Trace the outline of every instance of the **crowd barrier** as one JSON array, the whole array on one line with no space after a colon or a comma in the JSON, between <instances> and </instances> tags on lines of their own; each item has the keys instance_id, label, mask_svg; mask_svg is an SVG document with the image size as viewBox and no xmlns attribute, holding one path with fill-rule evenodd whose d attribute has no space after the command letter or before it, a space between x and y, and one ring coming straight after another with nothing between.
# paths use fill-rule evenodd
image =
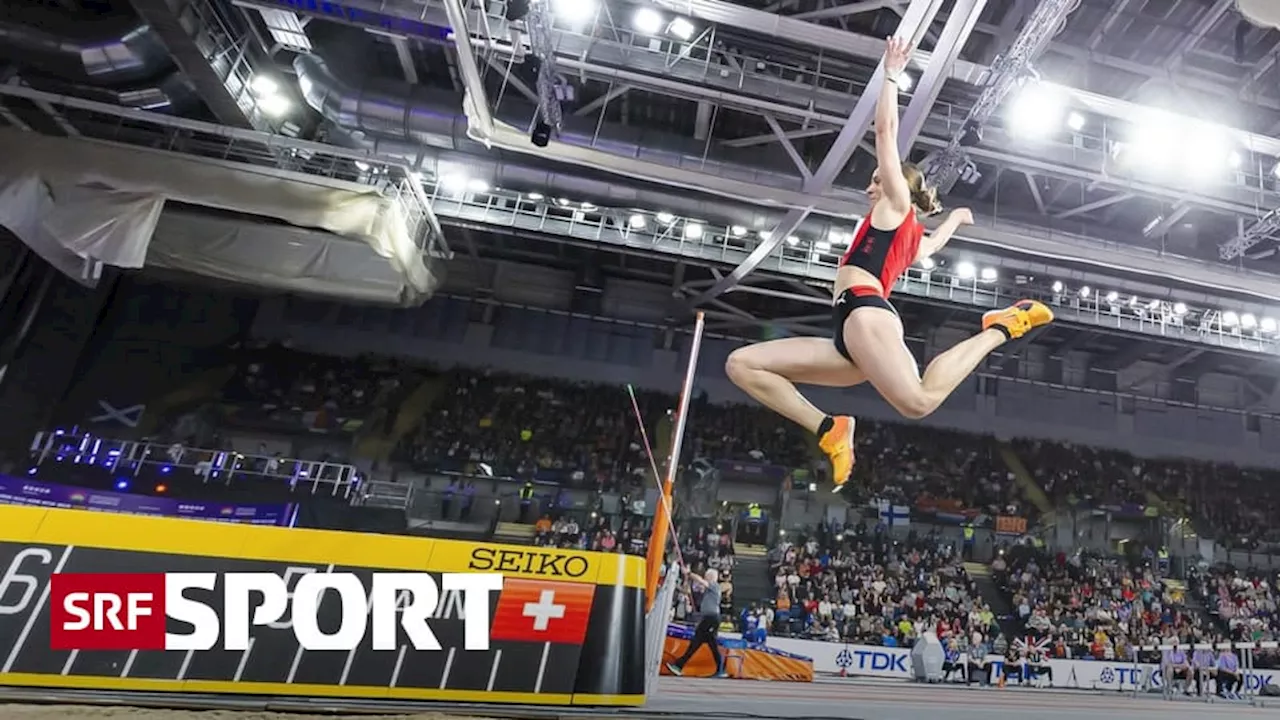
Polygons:
<instances>
[{"instance_id":1,"label":"crowd barrier","mask_svg":"<svg viewBox=\"0 0 1280 720\"><path fill-rule=\"evenodd\" d=\"M275 696L565 705L638 705L644 702L644 560L633 556L395 536L215 523L179 519L17 506L0 506L0 677L0 685L37 688ZM370 573L386 570L431 572L499 572L505 576L504 589L490 598L490 614L530 598L573 606L540 627L525 606L484 651L464 651L461 601L444 594L431 626L444 649L440 651L374 651L368 633L359 648L349 651L303 651L287 621L254 629L251 643L245 651L55 651L50 648L49 580L53 573L274 572L289 582L309 572L353 572L368 585ZM341 604L328 594L317 612L322 627L337 627ZM211 594L209 605L221 610L220 591Z\"/></svg>"},{"instance_id":2,"label":"crowd barrier","mask_svg":"<svg viewBox=\"0 0 1280 720\"><path fill-rule=\"evenodd\" d=\"M724 658L726 672L731 678L757 680L803 682L812 682L814 678L814 666L810 658L787 652L778 648L748 642L740 638L721 637L719 645ZM664 665L683 656L692 638L692 629L686 625L669 625L663 655L662 674L670 674ZM711 652L700 649L683 668L686 676L711 676L716 669Z\"/></svg>"},{"instance_id":3,"label":"crowd barrier","mask_svg":"<svg viewBox=\"0 0 1280 720\"><path fill-rule=\"evenodd\" d=\"M907 680L913 678L908 649L848 644L833 642L770 637L766 646L797 656L811 658L814 672L820 674L881 677ZM1119 660L1068 660L1050 659L1046 662L1052 670L1052 679L1045 678L1045 684L1055 688L1127 691L1163 689L1163 674L1158 664ZM1275 642L1229 644L1225 646L1241 651L1241 668L1244 674L1245 692L1256 695L1263 687L1276 684L1280 670L1258 669L1252 667L1252 650L1275 650L1279 644ZM991 654L987 664L991 680L1003 673L1005 657ZM1172 646L1152 646L1140 648L1149 651L1170 650ZM727 643L739 639L735 633L722 634ZM1209 648L1205 646L1184 646L1189 652L1198 647Z\"/></svg>"}]
</instances>

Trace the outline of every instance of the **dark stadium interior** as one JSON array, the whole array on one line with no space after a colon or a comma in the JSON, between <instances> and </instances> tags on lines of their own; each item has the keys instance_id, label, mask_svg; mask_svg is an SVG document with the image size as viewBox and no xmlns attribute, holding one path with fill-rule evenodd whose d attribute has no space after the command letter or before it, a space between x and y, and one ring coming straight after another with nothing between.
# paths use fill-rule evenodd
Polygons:
<instances>
[{"instance_id":1,"label":"dark stadium interior","mask_svg":"<svg viewBox=\"0 0 1280 720\"><path fill-rule=\"evenodd\" d=\"M692 570L719 572L721 636L813 658L812 685L668 677L655 681L643 712L656 716L908 718L917 716L1256 715L1280 686L1280 396L1280 12L1259 0L178 0L44 0L0 9L0 503L138 511L293 527L646 555L688 357L701 342L675 483L675 548ZM858 417L853 489L832 494L831 467L810 435L750 401L725 378L725 359L746 342L831 333L831 281L863 212L875 158L866 103L887 35L929 8L903 95L904 155L941 180L945 207L971 207L977 220L935 257L912 266L893 291L909 350L921 366L978 328L982 313L1028 297L1048 304L1058 321L1033 340L1001 347L928 419L904 421L869 387L815 389L816 404ZM928 635L959 669L938 686L905 695L907 652ZM681 580L674 588L673 623L697 624L701 590ZM1198 653L1183 682L1168 660L1181 644ZM560 118L552 144L537 140L549 118Z\"/></svg>"}]
</instances>

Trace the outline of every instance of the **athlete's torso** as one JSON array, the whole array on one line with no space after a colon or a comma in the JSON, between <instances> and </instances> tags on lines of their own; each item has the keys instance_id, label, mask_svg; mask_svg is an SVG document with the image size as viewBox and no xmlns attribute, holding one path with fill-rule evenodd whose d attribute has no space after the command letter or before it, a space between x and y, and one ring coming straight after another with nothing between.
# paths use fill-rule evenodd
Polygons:
<instances>
[{"instance_id":1,"label":"athlete's torso","mask_svg":"<svg viewBox=\"0 0 1280 720\"><path fill-rule=\"evenodd\" d=\"M924 235L924 227L918 220L916 213L912 208L895 230L885 230L872 227L869 214L858 226L849 247L840 263L841 269L856 268L862 273L845 271L840 274L849 276L844 283L845 287L862 284L858 282L860 276L864 273L877 281L883 291L882 296L887 298L897 280L914 261Z\"/></svg>"}]
</instances>

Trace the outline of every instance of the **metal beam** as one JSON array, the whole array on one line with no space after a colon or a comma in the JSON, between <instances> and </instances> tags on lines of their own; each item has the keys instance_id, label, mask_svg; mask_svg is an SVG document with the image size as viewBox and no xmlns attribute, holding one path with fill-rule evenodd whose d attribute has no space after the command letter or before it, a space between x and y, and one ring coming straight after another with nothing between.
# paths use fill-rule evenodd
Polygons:
<instances>
[{"instance_id":1,"label":"metal beam","mask_svg":"<svg viewBox=\"0 0 1280 720\"><path fill-rule=\"evenodd\" d=\"M511 85L535 106L539 104L540 99L536 92L512 72L512 65L510 61L504 66L493 54L487 54L484 58L488 66L503 77L503 82Z\"/></svg>"},{"instance_id":2,"label":"metal beam","mask_svg":"<svg viewBox=\"0 0 1280 720\"><path fill-rule=\"evenodd\" d=\"M407 82L415 85L419 83L418 75L407 39L400 36L390 36L391 41L395 49L398 59Z\"/></svg>"},{"instance_id":3,"label":"metal beam","mask_svg":"<svg viewBox=\"0 0 1280 720\"><path fill-rule=\"evenodd\" d=\"M1172 227L1183 219L1192 210L1192 205L1187 202L1181 202L1176 205L1161 219L1155 224L1143 231L1146 237L1161 237L1167 234Z\"/></svg>"},{"instance_id":4,"label":"metal beam","mask_svg":"<svg viewBox=\"0 0 1280 720\"><path fill-rule=\"evenodd\" d=\"M723 147L740 148L767 144L778 141L779 137L774 133L768 133L727 140L720 143ZM801 128L783 132L783 136L789 140L801 139L831 134L834 130L826 126L820 127Z\"/></svg>"},{"instance_id":5,"label":"metal beam","mask_svg":"<svg viewBox=\"0 0 1280 720\"><path fill-rule=\"evenodd\" d=\"M790 16L795 19L812 20L845 17L875 11L886 8L896 8L907 3L903 0L862 0L834 7L794 14Z\"/></svg>"},{"instance_id":6,"label":"metal beam","mask_svg":"<svg viewBox=\"0 0 1280 720\"><path fill-rule=\"evenodd\" d=\"M1196 359L1205 354L1205 349L1194 348L1189 350L1178 358L1168 364L1157 366L1133 379L1125 384L1125 390L1131 390L1140 386L1153 379L1160 377L1165 377L1174 370Z\"/></svg>"},{"instance_id":7,"label":"metal beam","mask_svg":"<svg viewBox=\"0 0 1280 720\"><path fill-rule=\"evenodd\" d=\"M1205 12L1192 28L1189 34L1177 43L1168 56L1172 63L1172 67L1166 69L1173 71L1179 70L1193 48L1218 22L1235 5L1237 0L1216 0L1215 4Z\"/></svg>"},{"instance_id":8,"label":"metal beam","mask_svg":"<svg viewBox=\"0 0 1280 720\"><path fill-rule=\"evenodd\" d=\"M1064 219L1083 214L1112 205L1116 203L1126 201L1135 197L1133 193L1126 192L1081 205L1071 209L1055 215L1055 219Z\"/></svg>"},{"instance_id":9,"label":"metal beam","mask_svg":"<svg viewBox=\"0 0 1280 720\"><path fill-rule=\"evenodd\" d=\"M627 84L614 86L603 95L577 109L574 113L575 116L585 116L600 108L620 96L630 91L634 86Z\"/></svg>"},{"instance_id":10,"label":"metal beam","mask_svg":"<svg viewBox=\"0 0 1280 720\"><path fill-rule=\"evenodd\" d=\"M808 183L812 178L812 173L808 165L800 155L775 118L770 114L764 114L764 118L784 150L796 166L801 175Z\"/></svg>"},{"instance_id":11,"label":"metal beam","mask_svg":"<svg viewBox=\"0 0 1280 720\"><path fill-rule=\"evenodd\" d=\"M1047 215L1047 210L1035 177L1031 172L1023 172L1028 188L1036 205L1038 210L1041 215Z\"/></svg>"},{"instance_id":12,"label":"metal beam","mask_svg":"<svg viewBox=\"0 0 1280 720\"><path fill-rule=\"evenodd\" d=\"M1105 17L1101 26L1095 29L1093 37L1090 40L1088 48L1090 52L1096 51L1106 37L1133 1L1134 0L1120 0L1122 1L1114 5Z\"/></svg>"},{"instance_id":13,"label":"metal beam","mask_svg":"<svg viewBox=\"0 0 1280 720\"><path fill-rule=\"evenodd\" d=\"M957 2L934 49L930 62L914 92L900 124L898 139L898 148L902 157L906 159L922 130L950 72L950 67L959 56L972 33L974 27L986 6L988 0L978 0L967 7L963 3Z\"/></svg>"},{"instance_id":14,"label":"metal beam","mask_svg":"<svg viewBox=\"0 0 1280 720\"><path fill-rule=\"evenodd\" d=\"M469 26L467 12L462 0L443 0L443 4L449 19L450 25L455 36L460 41L455 43L458 59L458 67L468 104L468 116L473 128L480 136L478 140L483 143L493 136L495 129L492 113L472 42L468 42L472 37L472 32Z\"/></svg>"},{"instance_id":15,"label":"metal beam","mask_svg":"<svg viewBox=\"0 0 1280 720\"><path fill-rule=\"evenodd\" d=\"M871 126L878 100L879 91L884 81L884 67L881 61L867 86L869 90L862 94L818 170L804 183L805 195L822 195L830 189L835 178L844 168ZM692 302L696 306L711 300L734 286L750 273L777 248L780 243L800 225L813 209L811 204L808 208L793 208L763 241L756 247L740 265ZM895 36L913 41L932 21L941 7L941 0L912 0ZM959 0L957 7L971 8L984 0ZM926 93L933 91L924 87Z\"/></svg>"}]
</instances>

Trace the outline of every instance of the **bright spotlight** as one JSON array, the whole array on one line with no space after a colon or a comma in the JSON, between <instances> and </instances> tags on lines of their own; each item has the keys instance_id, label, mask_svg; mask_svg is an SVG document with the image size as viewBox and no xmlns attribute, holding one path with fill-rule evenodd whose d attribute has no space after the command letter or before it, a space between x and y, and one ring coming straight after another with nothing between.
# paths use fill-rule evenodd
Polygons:
<instances>
[{"instance_id":1,"label":"bright spotlight","mask_svg":"<svg viewBox=\"0 0 1280 720\"><path fill-rule=\"evenodd\" d=\"M790 235L785 238L786 243L790 246L796 246L799 242L799 238L794 235Z\"/></svg>"},{"instance_id":2,"label":"bright spotlight","mask_svg":"<svg viewBox=\"0 0 1280 720\"><path fill-rule=\"evenodd\" d=\"M1108 293L1106 297L1107 302L1115 304L1119 298L1119 293L1113 290Z\"/></svg>"},{"instance_id":3,"label":"bright spotlight","mask_svg":"<svg viewBox=\"0 0 1280 720\"><path fill-rule=\"evenodd\" d=\"M1160 301L1157 299L1153 299L1147 304L1147 309L1152 311L1157 310L1160 306Z\"/></svg>"},{"instance_id":4,"label":"bright spotlight","mask_svg":"<svg viewBox=\"0 0 1280 720\"><path fill-rule=\"evenodd\" d=\"M1166 169L1174 157L1183 154L1178 150L1184 146L1181 130L1173 119L1160 114L1154 114L1145 121L1137 125L1134 136L1123 146L1122 158L1129 163L1154 172ZM1186 161L1190 163L1190 156L1200 154L1196 152L1188 152Z\"/></svg>"},{"instance_id":5,"label":"bright spotlight","mask_svg":"<svg viewBox=\"0 0 1280 720\"><path fill-rule=\"evenodd\" d=\"M489 183L482 179L472 179L467 182L466 186L469 191L473 193L487 193L490 189Z\"/></svg>"},{"instance_id":6,"label":"bright spotlight","mask_svg":"<svg viewBox=\"0 0 1280 720\"><path fill-rule=\"evenodd\" d=\"M1242 327L1249 330L1254 329L1257 325L1257 319L1252 313L1246 313L1240 316L1240 322Z\"/></svg>"},{"instance_id":7,"label":"bright spotlight","mask_svg":"<svg viewBox=\"0 0 1280 720\"><path fill-rule=\"evenodd\" d=\"M571 203L570 199L564 198L557 198L556 203L561 207L568 207Z\"/></svg>"},{"instance_id":8,"label":"bright spotlight","mask_svg":"<svg viewBox=\"0 0 1280 720\"><path fill-rule=\"evenodd\" d=\"M1222 321L1225 326L1230 327L1234 327L1238 325L1240 321L1240 319L1237 313L1233 311L1225 311L1222 316Z\"/></svg>"},{"instance_id":9,"label":"bright spotlight","mask_svg":"<svg viewBox=\"0 0 1280 720\"><path fill-rule=\"evenodd\" d=\"M1086 285L1080 288L1079 293L1080 297L1084 298L1088 298L1091 293L1091 288Z\"/></svg>"},{"instance_id":10,"label":"bright spotlight","mask_svg":"<svg viewBox=\"0 0 1280 720\"><path fill-rule=\"evenodd\" d=\"M996 268L986 267L981 270L980 278L985 282L992 282L996 280L998 275Z\"/></svg>"},{"instance_id":11,"label":"bright spotlight","mask_svg":"<svg viewBox=\"0 0 1280 720\"><path fill-rule=\"evenodd\" d=\"M646 220L644 216L640 214L632 214L629 218L628 223L630 228L638 230L646 227Z\"/></svg>"},{"instance_id":12,"label":"bright spotlight","mask_svg":"<svg viewBox=\"0 0 1280 720\"><path fill-rule=\"evenodd\" d=\"M1179 316L1184 315L1189 311L1185 303L1181 302L1174 303L1173 309L1174 313Z\"/></svg>"},{"instance_id":13,"label":"bright spotlight","mask_svg":"<svg viewBox=\"0 0 1280 720\"><path fill-rule=\"evenodd\" d=\"M261 96L257 100L257 106L266 115L272 117L279 117L287 113L290 108L290 102L286 97L277 94Z\"/></svg>"},{"instance_id":14,"label":"bright spotlight","mask_svg":"<svg viewBox=\"0 0 1280 720\"><path fill-rule=\"evenodd\" d=\"M633 24L636 30L647 35L654 35L661 31L663 23L663 16L653 8L643 7L637 10L633 17Z\"/></svg>"},{"instance_id":15,"label":"bright spotlight","mask_svg":"<svg viewBox=\"0 0 1280 720\"><path fill-rule=\"evenodd\" d=\"M583 211L588 212L592 212L598 209L593 203L583 201L580 206Z\"/></svg>"},{"instance_id":16,"label":"bright spotlight","mask_svg":"<svg viewBox=\"0 0 1280 720\"><path fill-rule=\"evenodd\" d=\"M684 231L684 236L689 239L698 239L702 237L704 230L703 225L696 223L686 223Z\"/></svg>"},{"instance_id":17,"label":"bright spotlight","mask_svg":"<svg viewBox=\"0 0 1280 720\"><path fill-rule=\"evenodd\" d=\"M921 268L925 270L929 270L933 269L936 265L935 261L931 257L926 257L921 259L920 264Z\"/></svg>"},{"instance_id":18,"label":"bright spotlight","mask_svg":"<svg viewBox=\"0 0 1280 720\"><path fill-rule=\"evenodd\" d=\"M441 186L448 192L454 193L461 192L466 189L469 183L469 179L463 175L454 173L445 175L441 179Z\"/></svg>"},{"instance_id":19,"label":"bright spotlight","mask_svg":"<svg viewBox=\"0 0 1280 720\"><path fill-rule=\"evenodd\" d=\"M820 241L815 243L815 249L820 252L829 252L831 249L831 243L826 241Z\"/></svg>"},{"instance_id":20,"label":"bright spotlight","mask_svg":"<svg viewBox=\"0 0 1280 720\"><path fill-rule=\"evenodd\" d=\"M736 238L740 238L745 236L747 232L747 228L743 226L739 225L735 225L730 228L730 232L732 236Z\"/></svg>"},{"instance_id":21,"label":"bright spotlight","mask_svg":"<svg viewBox=\"0 0 1280 720\"><path fill-rule=\"evenodd\" d=\"M279 86L275 79L267 75L257 75L251 80L250 87L253 93L259 96L267 96L276 94L279 90Z\"/></svg>"},{"instance_id":22,"label":"bright spotlight","mask_svg":"<svg viewBox=\"0 0 1280 720\"><path fill-rule=\"evenodd\" d=\"M1280 161L1273 168L1272 172L1276 178L1280 179Z\"/></svg>"},{"instance_id":23,"label":"bright spotlight","mask_svg":"<svg viewBox=\"0 0 1280 720\"><path fill-rule=\"evenodd\" d=\"M532 201L540 201L544 199L544 195L540 193L536 192L531 192L526 195L527 198Z\"/></svg>"},{"instance_id":24,"label":"bright spotlight","mask_svg":"<svg viewBox=\"0 0 1280 720\"><path fill-rule=\"evenodd\" d=\"M668 32L682 41L689 41L693 36L696 29L692 22L682 17L678 17L672 21L668 27Z\"/></svg>"},{"instance_id":25,"label":"bright spotlight","mask_svg":"<svg viewBox=\"0 0 1280 720\"><path fill-rule=\"evenodd\" d=\"M1064 284L1060 281L1054 281L1052 288L1053 292L1057 293L1061 293L1064 289Z\"/></svg>"},{"instance_id":26,"label":"bright spotlight","mask_svg":"<svg viewBox=\"0 0 1280 720\"><path fill-rule=\"evenodd\" d=\"M669 225L673 223L676 217L672 214L664 211L665 212L659 212L656 216L657 220L661 223L665 225Z\"/></svg>"},{"instance_id":27,"label":"bright spotlight","mask_svg":"<svg viewBox=\"0 0 1280 720\"><path fill-rule=\"evenodd\" d=\"M913 77L907 72L903 72L899 77L897 84L901 92L908 92L912 89L914 82Z\"/></svg>"},{"instance_id":28,"label":"bright spotlight","mask_svg":"<svg viewBox=\"0 0 1280 720\"><path fill-rule=\"evenodd\" d=\"M1231 153L1222 134L1211 129L1198 129L1188 138L1184 138L1176 147L1180 148L1184 171L1193 176L1212 176L1220 173L1224 165L1229 164Z\"/></svg>"},{"instance_id":29,"label":"bright spotlight","mask_svg":"<svg viewBox=\"0 0 1280 720\"><path fill-rule=\"evenodd\" d=\"M1243 164L1243 155L1238 151L1232 151L1228 157L1228 164L1233 169L1239 169Z\"/></svg>"},{"instance_id":30,"label":"bright spotlight","mask_svg":"<svg viewBox=\"0 0 1280 720\"><path fill-rule=\"evenodd\" d=\"M1064 101L1060 94L1040 83L1029 83L1022 88L1009 108L1007 117L1012 131L1022 136L1034 138L1043 137L1057 130L1061 126L1064 109Z\"/></svg>"},{"instance_id":31,"label":"bright spotlight","mask_svg":"<svg viewBox=\"0 0 1280 720\"><path fill-rule=\"evenodd\" d=\"M597 10L597 3L593 0L552 0L552 7L556 17L571 29L577 30L585 27L594 17Z\"/></svg>"},{"instance_id":32,"label":"bright spotlight","mask_svg":"<svg viewBox=\"0 0 1280 720\"><path fill-rule=\"evenodd\" d=\"M975 277L976 273L976 268L971 262L963 261L957 265L957 276L961 279L970 279Z\"/></svg>"},{"instance_id":33,"label":"bright spotlight","mask_svg":"<svg viewBox=\"0 0 1280 720\"><path fill-rule=\"evenodd\" d=\"M1066 122L1068 128L1074 132L1079 132L1083 130L1086 124L1086 119L1084 115L1078 112L1073 111L1068 114Z\"/></svg>"},{"instance_id":34,"label":"bright spotlight","mask_svg":"<svg viewBox=\"0 0 1280 720\"><path fill-rule=\"evenodd\" d=\"M1265 317L1260 321L1260 329L1264 332L1273 333L1277 331L1278 324L1275 318Z\"/></svg>"}]
</instances>

